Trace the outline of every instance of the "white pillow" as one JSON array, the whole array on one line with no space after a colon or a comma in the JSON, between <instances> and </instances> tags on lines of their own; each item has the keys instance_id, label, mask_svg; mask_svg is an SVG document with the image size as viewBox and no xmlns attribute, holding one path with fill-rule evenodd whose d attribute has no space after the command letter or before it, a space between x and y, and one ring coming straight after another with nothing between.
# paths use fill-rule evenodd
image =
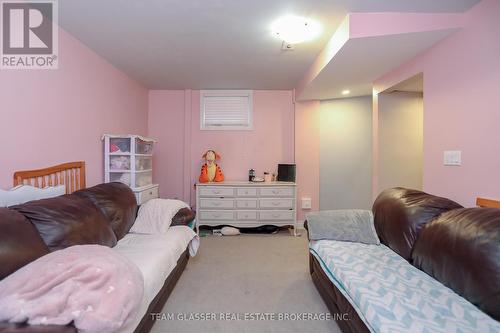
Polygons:
<instances>
[{"instance_id":1,"label":"white pillow","mask_svg":"<svg viewBox=\"0 0 500 333\"><path fill-rule=\"evenodd\" d=\"M151 199L139 207L138 215L130 231L134 233L153 234L165 234L169 228L173 218L181 208L190 208L187 204L179 200L165 199Z\"/></svg>"},{"instance_id":2,"label":"white pillow","mask_svg":"<svg viewBox=\"0 0 500 333\"><path fill-rule=\"evenodd\" d=\"M0 190L0 207L7 207L23 203L34 200L37 200L55 197L65 194L66 190L65 185L61 185L52 187L38 188L28 185L19 185L15 187L8 190Z\"/></svg>"}]
</instances>

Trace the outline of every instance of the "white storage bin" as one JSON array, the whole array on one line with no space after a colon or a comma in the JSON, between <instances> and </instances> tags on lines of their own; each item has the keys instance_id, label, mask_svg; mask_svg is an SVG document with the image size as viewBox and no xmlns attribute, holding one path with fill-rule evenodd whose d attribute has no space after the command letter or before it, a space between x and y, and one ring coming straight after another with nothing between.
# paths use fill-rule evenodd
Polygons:
<instances>
[{"instance_id":1,"label":"white storage bin","mask_svg":"<svg viewBox=\"0 0 500 333\"><path fill-rule=\"evenodd\" d=\"M129 172L111 172L109 176L110 179L108 180L111 182L120 182L125 184L129 186L131 185L131 173Z\"/></svg>"},{"instance_id":2,"label":"white storage bin","mask_svg":"<svg viewBox=\"0 0 500 333\"><path fill-rule=\"evenodd\" d=\"M153 142L149 141L145 141L140 139L141 138L136 138L136 142L135 153L138 154L146 154L151 155L153 152Z\"/></svg>"},{"instance_id":3,"label":"white storage bin","mask_svg":"<svg viewBox=\"0 0 500 333\"><path fill-rule=\"evenodd\" d=\"M152 174L153 166L153 147L156 140L136 135L119 135L105 134L102 138L104 142L104 168L105 182L120 182L129 186L135 194L138 204L142 204L151 199L159 197L158 185L153 184Z\"/></svg>"},{"instance_id":4,"label":"white storage bin","mask_svg":"<svg viewBox=\"0 0 500 333\"><path fill-rule=\"evenodd\" d=\"M152 183L152 172L137 172L139 173L135 173L135 188L138 188L153 184Z\"/></svg>"},{"instance_id":5,"label":"white storage bin","mask_svg":"<svg viewBox=\"0 0 500 333\"><path fill-rule=\"evenodd\" d=\"M124 153L130 153L131 151L131 145L130 138L115 138L113 137L109 139L109 153L115 154Z\"/></svg>"},{"instance_id":6,"label":"white storage bin","mask_svg":"<svg viewBox=\"0 0 500 333\"><path fill-rule=\"evenodd\" d=\"M130 155L113 155L109 157L109 170L111 171L130 170L131 164L131 159Z\"/></svg>"},{"instance_id":7,"label":"white storage bin","mask_svg":"<svg viewBox=\"0 0 500 333\"><path fill-rule=\"evenodd\" d=\"M136 156L135 163L135 169L138 171L148 170L152 170L152 157L146 156Z\"/></svg>"}]
</instances>

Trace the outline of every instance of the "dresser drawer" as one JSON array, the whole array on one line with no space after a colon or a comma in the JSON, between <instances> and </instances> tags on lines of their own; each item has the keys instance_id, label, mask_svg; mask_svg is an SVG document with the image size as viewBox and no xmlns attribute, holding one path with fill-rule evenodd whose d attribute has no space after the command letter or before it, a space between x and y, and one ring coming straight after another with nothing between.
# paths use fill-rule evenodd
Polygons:
<instances>
[{"instance_id":1,"label":"dresser drawer","mask_svg":"<svg viewBox=\"0 0 500 333\"><path fill-rule=\"evenodd\" d=\"M262 209L291 209L294 207L293 202L293 198L289 198L291 199L260 199L259 202L259 207Z\"/></svg>"},{"instance_id":2,"label":"dresser drawer","mask_svg":"<svg viewBox=\"0 0 500 333\"><path fill-rule=\"evenodd\" d=\"M262 187L264 188L260 188L260 196L265 197L292 197L294 194L294 188L290 187Z\"/></svg>"},{"instance_id":3,"label":"dresser drawer","mask_svg":"<svg viewBox=\"0 0 500 333\"><path fill-rule=\"evenodd\" d=\"M233 209L234 207L234 200L232 199L208 198L201 198L200 201L200 208L205 208L226 209Z\"/></svg>"},{"instance_id":4,"label":"dresser drawer","mask_svg":"<svg viewBox=\"0 0 500 333\"><path fill-rule=\"evenodd\" d=\"M154 186L156 187L149 188L141 191L134 192L137 202L138 205L141 205L152 199L158 198L159 196L158 186Z\"/></svg>"},{"instance_id":5,"label":"dresser drawer","mask_svg":"<svg viewBox=\"0 0 500 333\"><path fill-rule=\"evenodd\" d=\"M237 220L257 220L257 211L237 211L236 214Z\"/></svg>"},{"instance_id":6,"label":"dresser drawer","mask_svg":"<svg viewBox=\"0 0 500 333\"><path fill-rule=\"evenodd\" d=\"M236 208L243 209L250 209L257 208L257 199L237 199L236 202Z\"/></svg>"},{"instance_id":7,"label":"dresser drawer","mask_svg":"<svg viewBox=\"0 0 500 333\"><path fill-rule=\"evenodd\" d=\"M199 195L201 196L214 197L233 197L234 195L234 188L227 187L207 186L200 186L199 191Z\"/></svg>"},{"instance_id":8,"label":"dresser drawer","mask_svg":"<svg viewBox=\"0 0 500 333\"><path fill-rule=\"evenodd\" d=\"M259 214L259 220L276 220L274 221L283 220L293 220L294 214L294 212L289 210L290 211L274 211L268 210L270 211L260 211Z\"/></svg>"},{"instance_id":9,"label":"dresser drawer","mask_svg":"<svg viewBox=\"0 0 500 333\"><path fill-rule=\"evenodd\" d=\"M205 220L233 220L234 218L234 212L232 211L200 211L199 214L200 215L200 219Z\"/></svg>"},{"instance_id":10,"label":"dresser drawer","mask_svg":"<svg viewBox=\"0 0 500 333\"><path fill-rule=\"evenodd\" d=\"M236 195L239 197L256 197L257 195L257 189L255 188L244 187L242 188L236 188Z\"/></svg>"}]
</instances>

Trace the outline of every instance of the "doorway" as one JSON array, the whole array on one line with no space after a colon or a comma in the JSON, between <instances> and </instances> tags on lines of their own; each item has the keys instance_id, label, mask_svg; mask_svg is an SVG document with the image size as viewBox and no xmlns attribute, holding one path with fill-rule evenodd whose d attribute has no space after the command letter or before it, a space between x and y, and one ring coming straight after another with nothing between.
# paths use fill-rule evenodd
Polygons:
<instances>
[{"instance_id":1,"label":"doorway","mask_svg":"<svg viewBox=\"0 0 500 333\"><path fill-rule=\"evenodd\" d=\"M423 186L423 112L424 108L423 91L423 74L421 73L395 85L379 95L379 162L378 192L391 187L403 187L421 190Z\"/></svg>"}]
</instances>

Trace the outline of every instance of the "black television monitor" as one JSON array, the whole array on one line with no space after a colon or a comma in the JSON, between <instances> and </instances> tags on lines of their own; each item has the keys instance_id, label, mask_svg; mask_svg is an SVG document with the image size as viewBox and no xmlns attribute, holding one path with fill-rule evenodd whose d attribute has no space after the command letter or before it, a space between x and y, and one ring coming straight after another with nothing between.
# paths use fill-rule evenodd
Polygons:
<instances>
[{"instance_id":1,"label":"black television monitor","mask_svg":"<svg viewBox=\"0 0 500 333\"><path fill-rule=\"evenodd\" d=\"M278 170L277 181L291 182L295 182L296 174L296 165L294 164L278 164Z\"/></svg>"}]
</instances>

